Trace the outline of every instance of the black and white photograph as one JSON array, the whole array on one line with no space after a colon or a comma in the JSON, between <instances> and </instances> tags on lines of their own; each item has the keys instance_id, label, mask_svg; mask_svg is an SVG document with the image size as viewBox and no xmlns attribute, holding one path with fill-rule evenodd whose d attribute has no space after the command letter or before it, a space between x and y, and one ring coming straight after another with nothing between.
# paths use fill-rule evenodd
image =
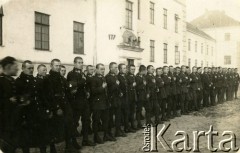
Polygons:
<instances>
[{"instance_id":1,"label":"black and white photograph","mask_svg":"<svg viewBox=\"0 0 240 153\"><path fill-rule=\"evenodd\" d=\"M240 0L0 0L0 153L133 153L156 152L166 153L171 152L194 153L192 152L209 153L213 152L222 153L240 153L240 92L239 88L240 78Z\"/></svg>"}]
</instances>

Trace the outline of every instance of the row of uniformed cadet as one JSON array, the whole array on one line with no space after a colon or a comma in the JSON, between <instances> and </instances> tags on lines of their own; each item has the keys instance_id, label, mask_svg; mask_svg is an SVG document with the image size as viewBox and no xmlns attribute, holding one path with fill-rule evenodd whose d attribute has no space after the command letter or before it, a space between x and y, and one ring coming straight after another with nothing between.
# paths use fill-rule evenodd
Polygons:
<instances>
[{"instance_id":1,"label":"row of uniformed cadet","mask_svg":"<svg viewBox=\"0 0 240 153\"><path fill-rule=\"evenodd\" d=\"M193 67L191 72L190 68L186 66L177 67L169 66L160 67L155 70L152 65L147 66L141 65L139 68L139 72L135 75L136 66L132 65L118 64L112 61L109 65L109 72L105 77L105 66L97 63L95 73L93 66L88 64L86 74L83 73L83 59L79 57L74 58L74 69L67 74L67 78L64 78L66 69L57 58L51 61L51 69L46 76L47 70L46 65L39 65L37 69L38 73L36 77L33 76L34 66L31 61L24 61L22 65L22 72L16 80L12 77L17 75L17 61L12 57L5 57L1 62L3 72L0 78L0 141L0 146L3 151L7 153L14 152L16 148L22 148L24 153L28 153L30 147L39 147L42 153L46 152L46 147L50 144L50 153L56 153L55 143L66 141L66 152L78 152L81 147L78 143L76 138L80 135L78 131L80 117L82 124L83 146L93 146L97 143L100 144L106 141L116 141L116 137L125 137L127 132L134 132L142 127L142 108L145 107L145 112L146 124L158 124L183 114L187 114L191 111L198 110L203 107L211 106L237 97L238 86L240 81L239 75L236 69L216 67L205 67L202 74L202 67ZM88 136L92 130L94 137L94 142L90 142ZM99 134L100 130L105 133L102 139ZM154 122L151 120L154 116Z\"/></svg>"}]
</instances>

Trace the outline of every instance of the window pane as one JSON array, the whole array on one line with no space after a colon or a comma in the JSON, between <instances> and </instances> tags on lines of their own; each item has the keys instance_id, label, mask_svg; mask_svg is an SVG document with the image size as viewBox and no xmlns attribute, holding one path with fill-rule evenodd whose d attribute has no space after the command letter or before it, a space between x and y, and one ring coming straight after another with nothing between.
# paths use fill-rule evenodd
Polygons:
<instances>
[{"instance_id":1,"label":"window pane","mask_svg":"<svg viewBox=\"0 0 240 153\"><path fill-rule=\"evenodd\" d=\"M41 14L39 13L35 13L35 22L38 23L42 23L42 21Z\"/></svg>"},{"instance_id":2,"label":"window pane","mask_svg":"<svg viewBox=\"0 0 240 153\"><path fill-rule=\"evenodd\" d=\"M84 32L84 24L82 23L74 22L74 31Z\"/></svg>"},{"instance_id":3,"label":"window pane","mask_svg":"<svg viewBox=\"0 0 240 153\"><path fill-rule=\"evenodd\" d=\"M2 16L0 14L0 45L2 45Z\"/></svg>"},{"instance_id":4,"label":"window pane","mask_svg":"<svg viewBox=\"0 0 240 153\"><path fill-rule=\"evenodd\" d=\"M42 15L42 24L49 25L49 16L47 15Z\"/></svg>"},{"instance_id":5,"label":"window pane","mask_svg":"<svg viewBox=\"0 0 240 153\"><path fill-rule=\"evenodd\" d=\"M35 48L40 49L41 49L41 41L36 40L35 43Z\"/></svg>"},{"instance_id":6,"label":"window pane","mask_svg":"<svg viewBox=\"0 0 240 153\"><path fill-rule=\"evenodd\" d=\"M49 42L42 42L42 49L47 50L49 49Z\"/></svg>"}]
</instances>

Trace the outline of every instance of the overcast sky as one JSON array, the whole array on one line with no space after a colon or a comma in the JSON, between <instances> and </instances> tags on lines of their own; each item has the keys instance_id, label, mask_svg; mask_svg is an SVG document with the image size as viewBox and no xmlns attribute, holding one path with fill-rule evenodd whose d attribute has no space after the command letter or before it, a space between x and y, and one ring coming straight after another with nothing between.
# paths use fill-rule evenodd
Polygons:
<instances>
[{"instance_id":1,"label":"overcast sky","mask_svg":"<svg viewBox=\"0 0 240 153\"><path fill-rule=\"evenodd\" d=\"M187 10L187 21L190 21L204 13L206 9L209 10L221 10L225 11L226 14L234 18L235 19L240 21L240 0L186 0Z\"/></svg>"}]
</instances>

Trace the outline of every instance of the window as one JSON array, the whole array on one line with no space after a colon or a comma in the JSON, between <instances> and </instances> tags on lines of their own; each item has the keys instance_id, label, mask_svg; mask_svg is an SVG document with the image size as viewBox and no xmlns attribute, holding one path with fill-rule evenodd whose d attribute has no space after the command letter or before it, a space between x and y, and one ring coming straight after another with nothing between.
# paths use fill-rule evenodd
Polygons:
<instances>
[{"instance_id":1,"label":"window","mask_svg":"<svg viewBox=\"0 0 240 153\"><path fill-rule=\"evenodd\" d=\"M133 6L132 8L133 3L129 1L126 1L126 28L131 30L132 28L132 20L133 10Z\"/></svg>"},{"instance_id":2,"label":"window","mask_svg":"<svg viewBox=\"0 0 240 153\"><path fill-rule=\"evenodd\" d=\"M203 55L203 43L201 43L201 52Z\"/></svg>"},{"instance_id":3,"label":"window","mask_svg":"<svg viewBox=\"0 0 240 153\"><path fill-rule=\"evenodd\" d=\"M206 47L206 55L208 55L208 44Z\"/></svg>"},{"instance_id":4,"label":"window","mask_svg":"<svg viewBox=\"0 0 240 153\"><path fill-rule=\"evenodd\" d=\"M166 65L167 61L167 46L168 46L165 42L164 45L164 62Z\"/></svg>"},{"instance_id":5,"label":"window","mask_svg":"<svg viewBox=\"0 0 240 153\"><path fill-rule=\"evenodd\" d=\"M167 9L163 9L164 13L163 14L164 24L163 26L166 30L167 28Z\"/></svg>"},{"instance_id":6,"label":"window","mask_svg":"<svg viewBox=\"0 0 240 153\"><path fill-rule=\"evenodd\" d=\"M150 23L153 24L154 24L154 3L152 2L150 2Z\"/></svg>"},{"instance_id":7,"label":"window","mask_svg":"<svg viewBox=\"0 0 240 153\"><path fill-rule=\"evenodd\" d=\"M73 29L74 37L73 35L74 47L74 53L77 54L84 54L84 25L83 23L75 22L73 24Z\"/></svg>"},{"instance_id":8,"label":"window","mask_svg":"<svg viewBox=\"0 0 240 153\"><path fill-rule=\"evenodd\" d=\"M201 61L201 67L203 67L203 61Z\"/></svg>"},{"instance_id":9,"label":"window","mask_svg":"<svg viewBox=\"0 0 240 153\"><path fill-rule=\"evenodd\" d=\"M195 59L195 65L197 68L198 63L197 59Z\"/></svg>"},{"instance_id":10,"label":"window","mask_svg":"<svg viewBox=\"0 0 240 153\"><path fill-rule=\"evenodd\" d=\"M191 39L188 39L188 51L191 51Z\"/></svg>"},{"instance_id":11,"label":"window","mask_svg":"<svg viewBox=\"0 0 240 153\"><path fill-rule=\"evenodd\" d=\"M3 33L2 35L3 31L3 30L2 26L3 28L2 24L3 26L3 20L2 22L3 16L3 10L1 6L0 8L0 46L3 45Z\"/></svg>"},{"instance_id":12,"label":"window","mask_svg":"<svg viewBox=\"0 0 240 153\"><path fill-rule=\"evenodd\" d=\"M231 56L224 56L224 65L230 65L231 63Z\"/></svg>"},{"instance_id":13,"label":"window","mask_svg":"<svg viewBox=\"0 0 240 153\"><path fill-rule=\"evenodd\" d=\"M188 61L188 65L191 69L191 59L189 57Z\"/></svg>"},{"instance_id":14,"label":"window","mask_svg":"<svg viewBox=\"0 0 240 153\"><path fill-rule=\"evenodd\" d=\"M175 32L178 33L178 22L179 18L177 14L175 14Z\"/></svg>"},{"instance_id":15,"label":"window","mask_svg":"<svg viewBox=\"0 0 240 153\"><path fill-rule=\"evenodd\" d=\"M140 14L141 8L140 10L141 6L141 2L140 1L142 0L138 0L138 19L140 19Z\"/></svg>"},{"instance_id":16,"label":"window","mask_svg":"<svg viewBox=\"0 0 240 153\"><path fill-rule=\"evenodd\" d=\"M35 12L35 48L41 50L49 50L49 15L41 13Z\"/></svg>"},{"instance_id":17,"label":"window","mask_svg":"<svg viewBox=\"0 0 240 153\"><path fill-rule=\"evenodd\" d=\"M198 42L196 40L195 42L195 52L197 52L198 46Z\"/></svg>"},{"instance_id":18,"label":"window","mask_svg":"<svg viewBox=\"0 0 240 153\"><path fill-rule=\"evenodd\" d=\"M150 40L150 62L154 62L154 57L155 45L155 41L154 40Z\"/></svg>"},{"instance_id":19,"label":"window","mask_svg":"<svg viewBox=\"0 0 240 153\"><path fill-rule=\"evenodd\" d=\"M178 46L175 46L175 64L180 64L180 53L178 49Z\"/></svg>"},{"instance_id":20,"label":"window","mask_svg":"<svg viewBox=\"0 0 240 153\"><path fill-rule=\"evenodd\" d=\"M134 59L127 59L128 66L133 65L134 65Z\"/></svg>"},{"instance_id":21,"label":"window","mask_svg":"<svg viewBox=\"0 0 240 153\"><path fill-rule=\"evenodd\" d=\"M230 41L230 37L231 37L230 33L225 33L225 41Z\"/></svg>"}]
</instances>

